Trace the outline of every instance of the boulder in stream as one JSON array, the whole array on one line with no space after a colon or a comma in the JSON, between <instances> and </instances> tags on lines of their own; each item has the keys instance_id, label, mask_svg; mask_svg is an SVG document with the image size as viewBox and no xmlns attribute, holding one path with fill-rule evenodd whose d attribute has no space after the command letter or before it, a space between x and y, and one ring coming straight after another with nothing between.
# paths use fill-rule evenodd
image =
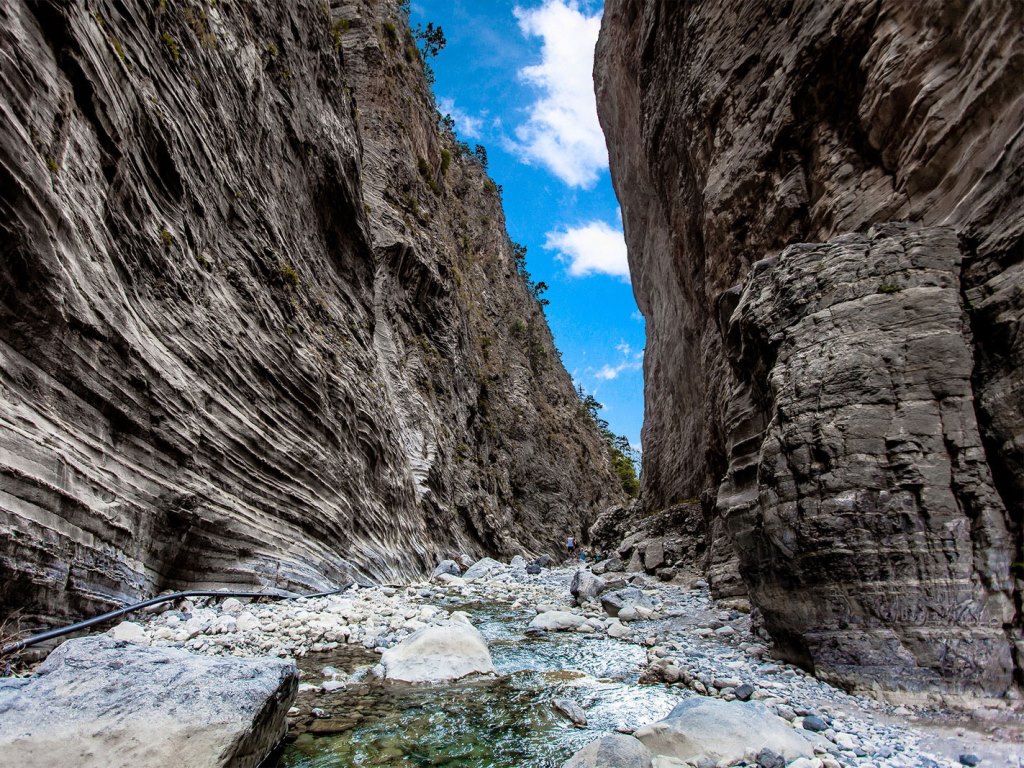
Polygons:
<instances>
[{"instance_id":1,"label":"boulder in stream","mask_svg":"<svg viewBox=\"0 0 1024 768\"><path fill-rule=\"evenodd\" d=\"M385 651L382 655L380 664L374 671L377 676L389 681L413 683L436 683L460 679L469 675L495 672L488 645L482 635L466 620L454 620L441 624L424 627L411 634L396 646Z\"/></svg>"},{"instance_id":2,"label":"boulder in stream","mask_svg":"<svg viewBox=\"0 0 1024 768\"><path fill-rule=\"evenodd\" d=\"M654 604L652 600L636 587L626 587L617 591L604 593L601 597L601 604L606 613L611 616L619 616L622 610L629 608L633 609L642 608L653 610Z\"/></svg>"},{"instance_id":3,"label":"boulder in stream","mask_svg":"<svg viewBox=\"0 0 1024 768\"><path fill-rule=\"evenodd\" d=\"M731 765L742 760L750 749L756 752L766 748L784 757L788 762L803 757L814 757L812 742L758 702L725 701L703 697L697 697L685 700L676 706L666 718L637 730L634 735L654 754L696 764L705 759L724 765Z\"/></svg>"},{"instance_id":4,"label":"boulder in stream","mask_svg":"<svg viewBox=\"0 0 1024 768\"><path fill-rule=\"evenodd\" d=\"M570 591L577 603L581 603L588 599L597 597L606 587L605 581L588 570L584 568L580 568L575 573L570 584Z\"/></svg>"},{"instance_id":5,"label":"boulder in stream","mask_svg":"<svg viewBox=\"0 0 1024 768\"><path fill-rule=\"evenodd\" d=\"M593 741L575 754L569 761L563 764L563 768L653 768L652 753L640 742L631 736L612 734Z\"/></svg>"},{"instance_id":6,"label":"boulder in stream","mask_svg":"<svg viewBox=\"0 0 1024 768\"><path fill-rule=\"evenodd\" d=\"M532 619L529 625L529 629L549 631L559 631L574 630L582 625L586 621L583 616L566 611L554 610L540 613Z\"/></svg>"},{"instance_id":7,"label":"boulder in stream","mask_svg":"<svg viewBox=\"0 0 1024 768\"><path fill-rule=\"evenodd\" d=\"M286 716L297 691L298 673L293 662L271 658L249 659L203 656L168 647L146 647L100 635L69 640L52 652L31 677L0 679L0 754L4 765L27 768L132 766L136 768L163 768L167 766L255 768L287 733Z\"/></svg>"}]
</instances>

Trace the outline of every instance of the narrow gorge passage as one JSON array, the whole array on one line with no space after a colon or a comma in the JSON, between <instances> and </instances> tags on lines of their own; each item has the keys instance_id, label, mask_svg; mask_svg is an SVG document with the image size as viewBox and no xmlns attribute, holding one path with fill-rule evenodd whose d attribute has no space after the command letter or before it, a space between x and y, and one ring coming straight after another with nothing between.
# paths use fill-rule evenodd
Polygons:
<instances>
[{"instance_id":1,"label":"narrow gorge passage","mask_svg":"<svg viewBox=\"0 0 1024 768\"><path fill-rule=\"evenodd\" d=\"M1024 768L1024 28L1019 0L414 0L5 0L0 14L0 768L408 768ZM205 592L148 606L79 635L22 646L33 633L186 589Z\"/></svg>"}]
</instances>

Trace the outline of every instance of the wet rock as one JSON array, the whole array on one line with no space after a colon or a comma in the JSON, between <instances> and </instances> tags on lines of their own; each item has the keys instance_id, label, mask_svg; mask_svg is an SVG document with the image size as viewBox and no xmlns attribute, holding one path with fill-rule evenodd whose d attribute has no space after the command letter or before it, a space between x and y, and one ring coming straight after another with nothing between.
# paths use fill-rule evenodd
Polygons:
<instances>
[{"instance_id":1,"label":"wet rock","mask_svg":"<svg viewBox=\"0 0 1024 768\"><path fill-rule=\"evenodd\" d=\"M494 668L489 649L482 635L469 622L456 620L418 630L394 647L384 651L376 674L386 680L414 683L435 683L460 679L472 674L494 673Z\"/></svg>"},{"instance_id":2,"label":"wet rock","mask_svg":"<svg viewBox=\"0 0 1024 768\"><path fill-rule=\"evenodd\" d=\"M576 753L570 760L563 764L562 768L653 768L652 753L635 738L631 736L612 734L592 742Z\"/></svg>"},{"instance_id":3,"label":"wet rock","mask_svg":"<svg viewBox=\"0 0 1024 768\"><path fill-rule=\"evenodd\" d=\"M803 757L814 757L811 743L761 704L754 702L728 702L699 697L683 701L672 710L667 718L637 730L635 735L653 754L696 763L702 759L709 759L722 764L729 765L744 759L748 750L758 751L767 748L781 755L788 761Z\"/></svg>"},{"instance_id":4,"label":"wet rock","mask_svg":"<svg viewBox=\"0 0 1024 768\"><path fill-rule=\"evenodd\" d=\"M981 761L977 755L969 753L964 754L959 754L958 761L963 765L972 768L979 765Z\"/></svg>"},{"instance_id":5,"label":"wet rock","mask_svg":"<svg viewBox=\"0 0 1024 768\"><path fill-rule=\"evenodd\" d=\"M30 679L0 679L0 749L4 764L26 768L135 766L149 768L177 765L199 768L236 766L255 768L286 734L286 717L296 692L298 673L293 663L268 659L213 658L171 648L149 648L117 641L104 635L68 640L49 655Z\"/></svg>"},{"instance_id":6,"label":"wet rock","mask_svg":"<svg viewBox=\"0 0 1024 768\"><path fill-rule=\"evenodd\" d=\"M552 700L551 704L554 709L562 714L577 726L584 727L587 725L587 717L582 707L573 700L565 698L557 698Z\"/></svg>"},{"instance_id":7,"label":"wet rock","mask_svg":"<svg viewBox=\"0 0 1024 768\"><path fill-rule=\"evenodd\" d=\"M606 587L605 581L588 570L584 568L580 568L575 573L570 584L570 592L578 603L597 597Z\"/></svg>"},{"instance_id":8,"label":"wet rock","mask_svg":"<svg viewBox=\"0 0 1024 768\"><path fill-rule=\"evenodd\" d=\"M534 617L529 624L529 628L536 630L551 631L558 631L575 630L585 622L585 618L577 614L564 611L555 610L541 613Z\"/></svg>"}]
</instances>

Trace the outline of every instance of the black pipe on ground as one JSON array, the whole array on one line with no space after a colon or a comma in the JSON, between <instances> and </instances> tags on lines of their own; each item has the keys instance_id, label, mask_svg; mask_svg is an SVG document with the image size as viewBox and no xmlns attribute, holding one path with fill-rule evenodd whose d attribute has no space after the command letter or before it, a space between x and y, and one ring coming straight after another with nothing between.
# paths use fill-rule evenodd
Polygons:
<instances>
[{"instance_id":1,"label":"black pipe on ground","mask_svg":"<svg viewBox=\"0 0 1024 768\"><path fill-rule=\"evenodd\" d=\"M350 587L356 582L351 582L339 589L307 595L273 593L231 592L194 590L162 595L66 626L49 630L3 646L0 650L0 658L15 653L35 644L93 627L104 622L150 606L179 599L192 597L251 598L269 598L279 600L304 598L309 599L341 593Z\"/></svg>"}]
</instances>

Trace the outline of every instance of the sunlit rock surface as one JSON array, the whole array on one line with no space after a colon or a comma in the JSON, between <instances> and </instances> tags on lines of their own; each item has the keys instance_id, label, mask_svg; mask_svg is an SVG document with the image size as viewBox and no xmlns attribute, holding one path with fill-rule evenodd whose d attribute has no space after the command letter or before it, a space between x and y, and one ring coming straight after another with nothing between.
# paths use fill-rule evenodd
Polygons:
<instances>
[{"instance_id":1,"label":"sunlit rock surface","mask_svg":"<svg viewBox=\"0 0 1024 768\"><path fill-rule=\"evenodd\" d=\"M21 606L29 620L79 616L165 589L197 585L327 589L355 577L384 579L428 571L442 556L547 552L619 498L601 438L584 419L537 302L515 268L497 193L476 161L456 152L452 139L441 134L409 29L395 2L267 4L154 3L38 3L17 0L0 6L0 485L0 614Z\"/></svg>"}]
</instances>

